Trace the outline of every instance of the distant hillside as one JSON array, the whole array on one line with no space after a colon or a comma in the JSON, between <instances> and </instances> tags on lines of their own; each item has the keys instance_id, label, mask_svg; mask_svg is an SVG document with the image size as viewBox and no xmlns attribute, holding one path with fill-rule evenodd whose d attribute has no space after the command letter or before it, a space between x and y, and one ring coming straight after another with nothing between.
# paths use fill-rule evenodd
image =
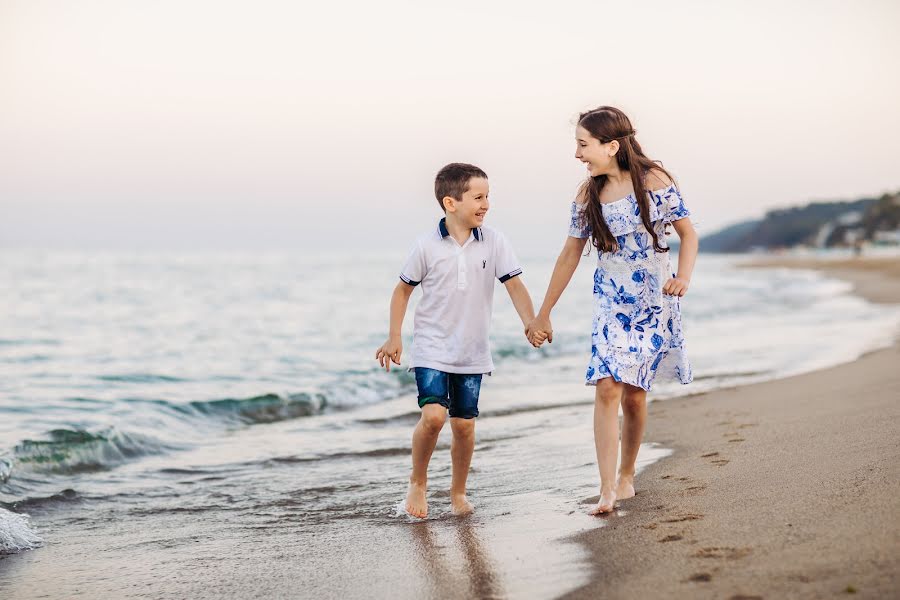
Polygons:
<instances>
[{"instance_id":1,"label":"distant hillside","mask_svg":"<svg viewBox=\"0 0 900 600\"><path fill-rule=\"evenodd\" d=\"M761 220L753 220L739 223L725 228L717 232L707 236L703 236L701 240L701 244L704 251L717 252L734 252L733 248L742 246L744 242L753 231L761 222Z\"/></svg>"},{"instance_id":2,"label":"distant hillside","mask_svg":"<svg viewBox=\"0 0 900 600\"><path fill-rule=\"evenodd\" d=\"M770 211L760 220L748 221L727 227L701 239L701 248L706 252L743 252L760 249L765 250L788 248L800 246L823 247L848 246L860 241L871 241L878 238L878 232L896 231L900 225L900 192L886 195L876 199L869 198L852 201L834 202L816 202L804 206Z\"/></svg>"}]
</instances>

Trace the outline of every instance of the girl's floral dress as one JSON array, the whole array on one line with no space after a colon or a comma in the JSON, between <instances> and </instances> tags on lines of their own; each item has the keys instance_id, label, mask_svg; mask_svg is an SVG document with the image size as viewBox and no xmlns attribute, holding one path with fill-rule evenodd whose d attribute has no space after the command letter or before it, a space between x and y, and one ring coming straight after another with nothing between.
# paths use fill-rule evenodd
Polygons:
<instances>
[{"instance_id":1,"label":"girl's floral dress","mask_svg":"<svg viewBox=\"0 0 900 600\"><path fill-rule=\"evenodd\" d=\"M598 380L607 377L649 390L657 375L666 379L677 379L684 384L692 382L691 367L685 351L679 297L662 294L662 287L669 278L674 277L667 252L659 253L654 250L652 237L642 222L637 201L632 193L624 198L601 206L603 216L619 247L615 252L600 252L594 278L594 308L592 338L592 356L586 372L586 385L596 385ZM650 220L659 238L660 244L665 247L665 225L690 215L677 188L673 185L650 193ZM583 206L572 202L569 236L588 239L592 232L583 214Z\"/></svg>"}]
</instances>

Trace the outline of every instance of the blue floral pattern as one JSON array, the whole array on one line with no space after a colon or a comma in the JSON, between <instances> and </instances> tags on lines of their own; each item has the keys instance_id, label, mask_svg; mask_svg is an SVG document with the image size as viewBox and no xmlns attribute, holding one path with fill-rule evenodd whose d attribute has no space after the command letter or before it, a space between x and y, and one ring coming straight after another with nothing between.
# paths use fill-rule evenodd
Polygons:
<instances>
[{"instance_id":1,"label":"blue floral pattern","mask_svg":"<svg viewBox=\"0 0 900 600\"><path fill-rule=\"evenodd\" d=\"M679 297L662 294L662 287L670 277L674 277L668 254L654 251L652 237L642 222L636 198L631 194L624 198L601 206L603 216L618 244L617 251L598 253L598 262L594 277L594 306L591 359L586 372L586 385L595 385L599 379L607 377L649 390L655 378L676 379L685 384L692 382L692 370L685 350ZM660 244L665 247L665 225L691 215L675 185L650 192L650 220L659 238ZM587 239L591 234L590 226L584 217L583 207L572 202L569 236Z\"/></svg>"}]
</instances>

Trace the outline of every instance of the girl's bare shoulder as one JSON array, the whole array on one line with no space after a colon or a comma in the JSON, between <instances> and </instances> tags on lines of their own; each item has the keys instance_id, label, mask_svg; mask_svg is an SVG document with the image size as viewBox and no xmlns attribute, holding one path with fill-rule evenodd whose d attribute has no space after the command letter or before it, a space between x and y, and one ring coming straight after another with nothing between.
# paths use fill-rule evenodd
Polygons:
<instances>
[{"instance_id":1,"label":"girl's bare shoulder","mask_svg":"<svg viewBox=\"0 0 900 600\"><path fill-rule=\"evenodd\" d=\"M665 172L660 169L652 169L645 175L645 188L648 190L657 190L671 186L675 182Z\"/></svg>"}]
</instances>

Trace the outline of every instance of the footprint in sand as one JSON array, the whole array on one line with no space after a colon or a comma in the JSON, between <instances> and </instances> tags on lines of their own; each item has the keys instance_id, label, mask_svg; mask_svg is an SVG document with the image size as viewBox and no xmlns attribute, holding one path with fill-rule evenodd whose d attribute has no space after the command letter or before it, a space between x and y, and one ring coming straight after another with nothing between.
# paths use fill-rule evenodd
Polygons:
<instances>
[{"instance_id":1,"label":"footprint in sand","mask_svg":"<svg viewBox=\"0 0 900 600\"><path fill-rule=\"evenodd\" d=\"M763 597L758 595L751 595L737 594L730 597L729 600L763 600Z\"/></svg>"},{"instance_id":2,"label":"footprint in sand","mask_svg":"<svg viewBox=\"0 0 900 600\"><path fill-rule=\"evenodd\" d=\"M711 452L701 455L701 457L706 458L716 456L720 455L719 454L719 452Z\"/></svg>"},{"instance_id":3,"label":"footprint in sand","mask_svg":"<svg viewBox=\"0 0 900 600\"><path fill-rule=\"evenodd\" d=\"M688 521L698 520L702 519L704 515L700 514L689 513L662 520L661 522L666 523L674 523Z\"/></svg>"},{"instance_id":4,"label":"footprint in sand","mask_svg":"<svg viewBox=\"0 0 900 600\"><path fill-rule=\"evenodd\" d=\"M758 426L758 423L747 423L743 424L741 424L737 427L740 429L744 429L745 428Z\"/></svg>"},{"instance_id":5,"label":"footprint in sand","mask_svg":"<svg viewBox=\"0 0 900 600\"><path fill-rule=\"evenodd\" d=\"M711 461L711 463L716 465L719 466L723 466L731 462L727 459L719 459Z\"/></svg>"},{"instance_id":6,"label":"footprint in sand","mask_svg":"<svg viewBox=\"0 0 900 600\"><path fill-rule=\"evenodd\" d=\"M733 438L726 441L730 442L742 442L746 440L744 438L736 437L738 438Z\"/></svg>"},{"instance_id":7,"label":"footprint in sand","mask_svg":"<svg viewBox=\"0 0 900 600\"><path fill-rule=\"evenodd\" d=\"M661 479L669 479L673 477L673 475L669 474L661 476Z\"/></svg>"},{"instance_id":8,"label":"footprint in sand","mask_svg":"<svg viewBox=\"0 0 900 600\"><path fill-rule=\"evenodd\" d=\"M668 535L658 540L661 543L667 542L678 541L683 539L683 536L678 534L671 534L673 535Z\"/></svg>"},{"instance_id":9,"label":"footprint in sand","mask_svg":"<svg viewBox=\"0 0 900 600\"><path fill-rule=\"evenodd\" d=\"M643 528L652 530L657 529L658 525L658 524L654 522L650 522L652 523L642 525Z\"/></svg>"},{"instance_id":10,"label":"footprint in sand","mask_svg":"<svg viewBox=\"0 0 900 600\"><path fill-rule=\"evenodd\" d=\"M696 551L692 556L696 558L721 558L731 560L736 560L745 557L751 553L751 548L719 547L704 547Z\"/></svg>"},{"instance_id":11,"label":"footprint in sand","mask_svg":"<svg viewBox=\"0 0 900 600\"><path fill-rule=\"evenodd\" d=\"M712 577L711 573L698 573L691 575L688 579L688 581L695 582L707 582L711 581Z\"/></svg>"}]
</instances>

